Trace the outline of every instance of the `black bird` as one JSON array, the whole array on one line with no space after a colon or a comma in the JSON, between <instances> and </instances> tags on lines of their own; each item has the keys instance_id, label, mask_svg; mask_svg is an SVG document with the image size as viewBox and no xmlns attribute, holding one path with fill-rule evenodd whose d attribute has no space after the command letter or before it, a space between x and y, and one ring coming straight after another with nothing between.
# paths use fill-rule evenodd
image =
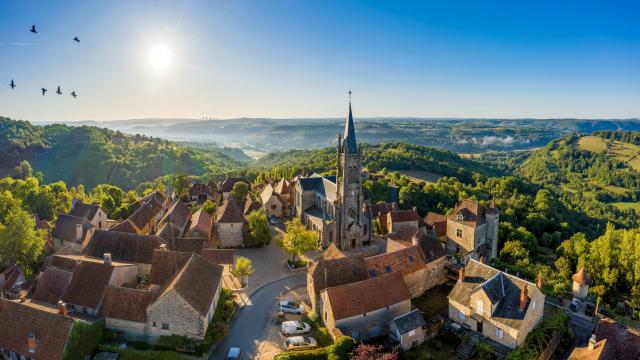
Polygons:
<instances>
[{"instance_id":1,"label":"black bird","mask_svg":"<svg viewBox=\"0 0 640 360\"><path fill-rule=\"evenodd\" d=\"M42 88L41 91L42 91L42 95L45 96L45 94L48 90L44 88Z\"/></svg>"},{"instance_id":2,"label":"black bird","mask_svg":"<svg viewBox=\"0 0 640 360\"><path fill-rule=\"evenodd\" d=\"M76 35L76 38L75 36L73 40L77 42L78 43L80 43L80 41L78 37Z\"/></svg>"},{"instance_id":3,"label":"black bird","mask_svg":"<svg viewBox=\"0 0 640 360\"><path fill-rule=\"evenodd\" d=\"M72 94L71 95L75 98L77 98L77 95L75 91L74 91L70 93Z\"/></svg>"},{"instance_id":4,"label":"black bird","mask_svg":"<svg viewBox=\"0 0 640 360\"><path fill-rule=\"evenodd\" d=\"M30 32L34 33L35 34L37 33L36 26L34 25L32 25Z\"/></svg>"},{"instance_id":5,"label":"black bird","mask_svg":"<svg viewBox=\"0 0 640 360\"><path fill-rule=\"evenodd\" d=\"M10 84L9 84L12 90L13 89L16 87L16 86L13 79L12 79Z\"/></svg>"},{"instance_id":6,"label":"black bird","mask_svg":"<svg viewBox=\"0 0 640 360\"><path fill-rule=\"evenodd\" d=\"M62 93L59 85L57 88L56 94L57 93L59 95L63 94Z\"/></svg>"}]
</instances>

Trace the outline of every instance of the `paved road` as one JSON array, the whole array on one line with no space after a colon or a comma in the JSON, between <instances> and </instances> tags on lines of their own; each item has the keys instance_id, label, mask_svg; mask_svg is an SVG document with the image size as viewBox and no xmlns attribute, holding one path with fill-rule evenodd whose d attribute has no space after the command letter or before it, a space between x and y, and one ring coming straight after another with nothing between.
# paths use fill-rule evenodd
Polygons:
<instances>
[{"instance_id":1,"label":"paved road","mask_svg":"<svg viewBox=\"0 0 640 360\"><path fill-rule=\"evenodd\" d=\"M567 359L575 347L585 346L590 338L595 325L593 322L577 315L570 313L570 324L575 336L573 344L571 348L566 351L562 358Z\"/></svg>"},{"instance_id":2,"label":"paved road","mask_svg":"<svg viewBox=\"0 0 640 360\"><path fill-rule=\"evenodd\" d=\"M212 353L209 359L214 360L223 359L225 354L229 347L240 347L244 354L245 358L252 359L257 356L256 352L258 344L263 335L267 325L272 315L271 312L277 297L282 293L295 288L302 286L306 283L306 273L301 273L293 276L262 287L251 296L251 304L244 307L236 317L228 334Z\"/></svg>"}]
</instances>

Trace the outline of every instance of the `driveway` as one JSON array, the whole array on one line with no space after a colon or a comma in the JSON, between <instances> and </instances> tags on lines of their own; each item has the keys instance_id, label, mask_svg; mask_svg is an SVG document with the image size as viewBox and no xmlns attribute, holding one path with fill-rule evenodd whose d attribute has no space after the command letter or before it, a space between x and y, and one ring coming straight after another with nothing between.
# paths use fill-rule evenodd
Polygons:
<instances>
[{"instance_id":1,"label":"driveway","mask_svg":"<svg viewBox=\"0 0 640 360\"><path fill-rule=\"evenodd\" d=\"M280 295L294 289L305 285L306 281L306 273L300 273L284 279L278 280L259 289L250 297L250 301L240 310L232 325L228 334L217 346L208 358L212 360L223 359L225 354L229 347L240 347L245 355L246 358L253 359L257 356L257 347L261 341L272 317L272 310L275 302Z\"/></svg>"}]
</instances>

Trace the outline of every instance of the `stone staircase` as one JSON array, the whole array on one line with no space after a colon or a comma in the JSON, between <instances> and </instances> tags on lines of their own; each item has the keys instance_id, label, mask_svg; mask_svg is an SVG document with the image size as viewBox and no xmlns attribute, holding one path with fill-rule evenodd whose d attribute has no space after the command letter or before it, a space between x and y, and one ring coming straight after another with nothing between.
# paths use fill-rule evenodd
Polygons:
<instances>
[{"instance_id":1,"label":"stone staircase","mask_svg":"<svg viewBox=\"0 0 640 360\"><path fill-rule=\"evenodd\" d=\"M463 360L467 360L471 358L474 354L476 349L476 345L478 344L479 340L478 336L473 334L469 334L462 342L457 348L455 353L456 353L457 358Z\"/></svg>"}]
</instances>

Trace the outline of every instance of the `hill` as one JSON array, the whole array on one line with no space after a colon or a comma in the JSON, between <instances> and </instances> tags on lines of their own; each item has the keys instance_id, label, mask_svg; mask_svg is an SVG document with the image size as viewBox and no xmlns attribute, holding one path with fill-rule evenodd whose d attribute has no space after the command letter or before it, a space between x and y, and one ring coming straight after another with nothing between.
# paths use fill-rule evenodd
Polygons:
<instances>
[{"instance_id":1,"label":"hill","mask_svg":"<svg viewBox=\"0 0 640 360\"><path fill-rule=\"evenodd\" d=\"M17 121L0 117L0 171L6 176L21 160L28 160L36 171L42 172L45 183L61 180L70 185L84 184L89 189L100 183L107 183L127 189L133 188L142 182L149 181L165 175L180 173L198 176L218 177L237 169L240 163L216 150L208 149L197 149L177 144L166 140L138 135L132 136L116 131L88 126L73 127L59 124L43 126L35 126L25 121Z\"/></svg>"}]
</instances>

